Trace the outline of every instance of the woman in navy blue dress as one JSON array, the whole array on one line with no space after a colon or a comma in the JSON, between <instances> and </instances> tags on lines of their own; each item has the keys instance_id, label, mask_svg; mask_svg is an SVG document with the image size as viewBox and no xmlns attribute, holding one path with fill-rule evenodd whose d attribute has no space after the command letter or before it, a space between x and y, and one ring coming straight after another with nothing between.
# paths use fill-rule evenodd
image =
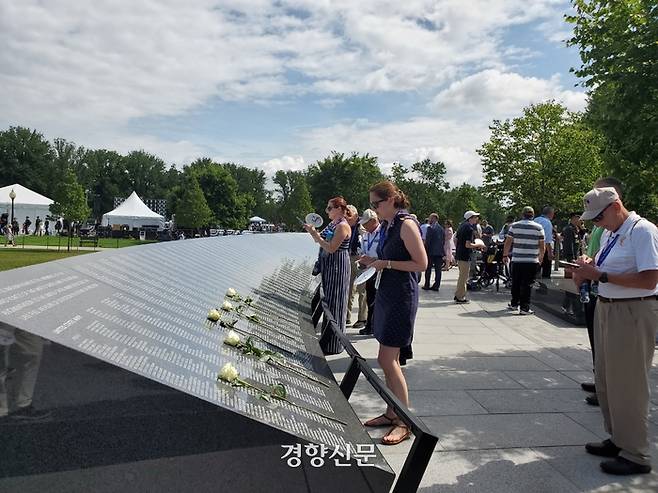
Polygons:
<instances>
[{"instance_id":1,"label":"woman in navy blue dress","mask_svg":"<svg viewBox=\"0 0 658 493\"><path fill-rule=\"evenodd\" d=\"M418 305L418 272L425 271L427 264L427 258L418 223L406 210L410 205L404 194L391 182L383 181L370 188L370 207L375 210L382 221L378 254L380 259L368 264L377 269L380 278L376 296L374 316L374 336L380 344L378 356L378 363L384 372L387 386L408 408L409 404L407 384L400 366L400 350L411 344L415 319ZM390 430L382 440L384 445L395 445L408 438L411 433L408 427L399 420L390 406L385 413L364 423L365 426L391 426Z\"/></svg>"},{"instance_id":2,"label":"woman in navy blue dress","mask_svg":"<svg viewBox=\"0 0 658 493\"><path fill-rule=\"evenodd\" d=\"M342 197L336 197L328 201L326 212L332 222L320 233L311 225L305 224L305 228L320 246L319 262L324 300L329 308L341 332L345 332L346 322L348 297L350 292L350 272L349 241L351 233L351 229L347 221L351 214L346 202ZM319 342L324 354L338 354L343 351L343 347L339 340L329 328L324 329Z\"/></svg>"}]
</instances>

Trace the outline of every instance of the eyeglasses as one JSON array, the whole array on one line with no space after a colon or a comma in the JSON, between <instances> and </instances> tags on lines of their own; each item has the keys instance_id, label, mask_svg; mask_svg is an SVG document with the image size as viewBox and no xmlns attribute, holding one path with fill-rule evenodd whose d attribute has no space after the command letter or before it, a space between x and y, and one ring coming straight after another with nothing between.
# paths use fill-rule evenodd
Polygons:
<instances>
[{"instance_id":1,"label":"eyeglasses","mask_svg":"<svg viewBox=\"0 0 658 493\"><path fill-rule=\"evenodd\" d=\"M595 216L592 220L593 223L596 223L602 221L605 212L612 204L613 203L609 203L596 217Z\"/></svg>"},{"instance_id":2,"label":"eyeglasses","mask_svg":"<svg viewBox=\"0 0 658 493\"><path fill-rule=\"evenodd\" d=\"M380 203L384 202L389 199L382 199L372 202L369 203L369 204L372 209L377 209Z\"/></svg>"}]
</instances>

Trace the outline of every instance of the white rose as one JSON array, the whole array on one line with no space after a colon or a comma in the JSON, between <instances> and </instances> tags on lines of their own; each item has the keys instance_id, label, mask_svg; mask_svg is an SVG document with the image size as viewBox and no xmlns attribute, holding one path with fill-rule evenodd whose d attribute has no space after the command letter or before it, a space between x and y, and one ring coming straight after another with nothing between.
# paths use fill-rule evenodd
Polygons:
<instances>
[{"instance_id":1,"label":"white rose","mask_svg":"<svg viewBox=\"0 0 658 493\"><path fill-rule=\"evenodd\" d=\"M214 322L217 322L220 318L220 314L218 310L214 309L213 309L208 312L208 317L207 315L208 320L210 320Z\"/></svg>"},{"instance_id":2,"label":"white rose","mask_svg":"<svg viewBox=\"0 0 658 493\"><path fill-rule=\"evenodd\" d=\"M233 288L229 288L226 292L226 296L230 298L232 298L236 296L237 295L237 291Z\"/></svg>"},{"instance_id":3,"label":"white rose","mask_svg":"<svg viewBox=\"0 0 658 493\"><path fill-rule=\"evenodd\" d=\"M225 311L231 311L233 310L233 306L230 302L226 301L224 301L221 308Z\"/></svg>"},{"instance_id":4,"label":"white rose","mask_svg":"<svg viewBox=\"0 0 658 493\"><path fill-rule=\"evenodd\" d=\"M241 341L239 334L232 330L229 330L225 339L224 342L229 345L236 347Z\"/></svg>"},{"instance_id":5,"label":"white rose","mask_svg":"<svg viewBox=\"0 0 658 493\"><path fill-rule=\"evenodd\" d=\"M230 363L226 363L220 371L219 375L220 379L221 379L230 383L237 379L239 375L237 369Z\"/></svg>"}]
</instances>

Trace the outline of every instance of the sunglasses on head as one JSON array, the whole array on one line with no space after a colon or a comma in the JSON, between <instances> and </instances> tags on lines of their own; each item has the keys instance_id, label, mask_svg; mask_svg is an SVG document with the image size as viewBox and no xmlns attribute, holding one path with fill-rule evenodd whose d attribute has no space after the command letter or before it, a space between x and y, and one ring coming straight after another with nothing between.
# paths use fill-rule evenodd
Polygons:
<instances>
[{"instance_id":1,"label":"sunglasses on head","mask_svg":"<svg viewBox=\"0 0 658 493\"><path fill-rule=\"evenodd\" d=\"M593 223L596 223L602 221L605 212L612 204L613 203L609 203L596 217L595 216L592 220Z\"/></svg>"},{"instance_id":2,"label":"sunglasses on head","mask_svg":"<svg viewBox=\"0 0 658 493\"><path fill-rule=\"evenodd\" d=\"M382 199L372 202L369 203L369 204L372 209L377 209L380 203L384 202L389 199Z\"/></svg>"}]
</instances>

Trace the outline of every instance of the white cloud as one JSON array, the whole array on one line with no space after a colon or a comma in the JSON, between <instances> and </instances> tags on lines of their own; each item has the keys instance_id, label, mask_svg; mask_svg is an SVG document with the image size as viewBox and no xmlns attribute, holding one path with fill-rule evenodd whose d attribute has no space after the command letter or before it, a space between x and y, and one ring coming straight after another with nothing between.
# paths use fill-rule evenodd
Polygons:
<instances>
[{"instance_id":1,"label":"white cloud","mask_svg":"<svg viewBox=\"0 0 658 493\"><path fill-rule=\"evenodd\" d=\"M542 80L510 73L507 65L537 55L531 51L504 41L504 29L527 23L547 23L559 16L564 0L451 0L292 0L277 2L263 0L206 0L138 2L127 0L98 0L94 2L24 0L0 2L0 127L23 125L37 128L49 137L61 136L83 145L112 148L125 152L139 147L159 155L168 162L184 163L202 155L221 155L232 161L243 149L250 149L250 162L261 166L270 174L279 169L300 169L336 148L379 154L380 162L412 161L425 153L448 163L451 180L479 181L479 165L474 151L488 135L487 124L492 117L517 110L533 98L557 97L574 109L583 104L581 94L561 89L558 77ZM434 96L440 115L418 116L398 122L379 123L357 120L305 131L285 141L262 150L260 142L247 142L249 136L234 141L208 142L208 138L157 137L157 129L135 124L152 118L185 117L217 100L275 103L308 96L325 108L343 107L343 98L378 92L404 92ZM469 110L475 114L467 125L456 117Z\"/></svg>"},{"instance_id":2,"label":"white cloud","mask_svg":"<svg viewBox=\"0 0 658 493\"><path fill-rule=\"evenodd\" d=\"M525 77L519 74L510 72L504 72L494 69L489 69L474 74L453 83L447 88L438 93L433 102L433 106L440 114L451 114L457 112L463 115L473 115L477 116L486 115L491 118L506 118L519 113L522 108L532 103L538 103L546 100L553 99L563 103L571 110L582 110L586 102L586 97L584 93L565 89L561 86L559 74L547 79L532 77Z\"/></svg>"},{"instance_id":3,"label":"white cloud","mask_svg":"<svg viewBox=\"0 0 658 493\"><path fill-rule=\"evenodd\" d=\"M264 170L268 176L273 176L277 170L292 170L297 171L304 170L307 165L303 156L299 155L294 155L292 156L286 155L281 157L268 160L260 164L258 167Z\"/></svg>"},{"instance_id":4,"label":"white cloud","mask_svg":"<svg viewBox=\"0 0 658 493\"><path fill-rule=\"evenodd\" d=\"M379 123L360 120L343 123L324 128L315 128L299 135L299 144L313 160L324 157L334 150L348 155L352 152L367 153L375 153L385 172L389 172L393 162L400 162L407 165L426 158L442 160L447 165L448 179L451 184L459 184L466 182L481 184L481 168L479 158L475 151L489 136L487 122L476 124L430 117L422 117L397 122Z\"/></svg>"}]
</instances>

